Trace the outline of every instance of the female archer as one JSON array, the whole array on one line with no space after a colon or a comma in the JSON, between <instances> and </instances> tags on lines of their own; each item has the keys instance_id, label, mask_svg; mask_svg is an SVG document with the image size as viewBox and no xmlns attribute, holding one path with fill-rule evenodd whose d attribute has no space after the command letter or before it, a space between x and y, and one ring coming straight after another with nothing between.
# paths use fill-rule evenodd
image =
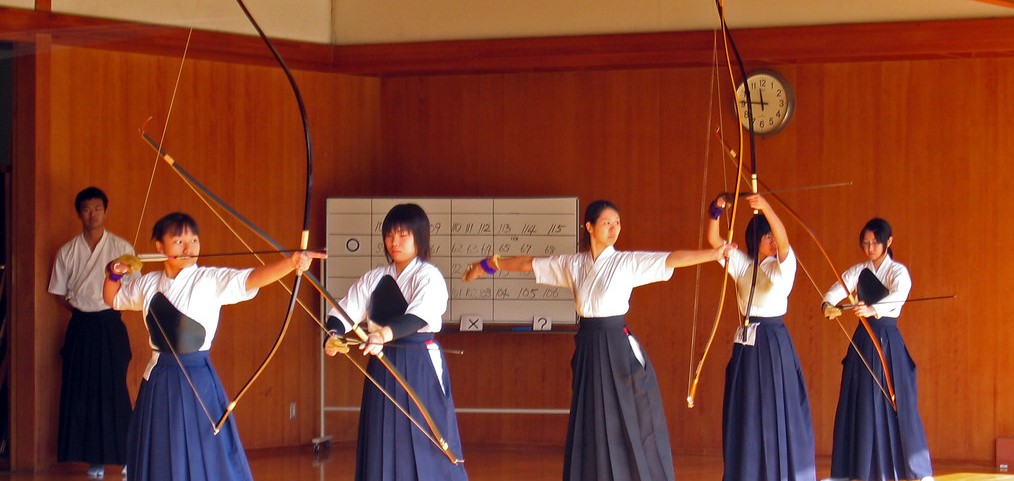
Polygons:
<instances>
[{"instance_id":1,"label":"female archer","mask_svg":"<svg viewBox=\"0 0 1014 481\"><path fill-rule=\"evenodd\" d=\"M764 198L754 194L744 198L757 213L746 227L747 253L734 249L728 258L728 273L735 281L739 312L746 319L736 332L732 355L727 367L723 411L724 481L750 480L755 481L800 480L811 481L816 478L814 433L805 379L792 341L784 322L797 264L783 224ZM728 203L723 193L709 207L708 241L714 247L725 243L719 234L719 219Z\"/></svg>"},{"instance_id":2,"label":"female archer","mask_svg":"<svg viewBox=\"0 0 1014 481\"><path fill-rule=\"evenodd\" d=\"M259 288L276 281L294 270L304 272L313 260L327 257L324 253L298 252L267 265L246 269L197 266L200 247L197 224L188 214L170 213L155 223L152 234L156 251L167 256L162 269L136 278L123 277L127 272L140 269L140 260L125 257L109 262L103 289L104 301L115 310L142 310L153 352L144 374L128 430L127 471L130 481L218 481L251 480L252 475L232 417L216 436L215 421L225 410L229 402L208 354L218 327L221 306L249 300L257 294Z\"/></svg>"},{"instance_id":3,"label":"female archer","mask_svg":"<svg viewBox=\"0 0 1014 481\"><path fill-rule=\"evenodd\" d=\"M855 314L867 318L882 347L895 388L897 411L892 405L856 351L860 351L873 372L882 372L883 368L870 336L864 328L858 326L851 340L856 349L849 349L844 357L839 401L835 418L831 473L833 479L876 481L903 479L932 479L932 470L927 441L918 409L915 366L898 328L897 321L912 284L907 268L893 259L893 235L891 225L884 219L875 218L868 221L859 234L859 244L868 259L845 270L842 277L846 285L836 282L825 295L822 309L825 317L832 320L842 314L842 309L835 305L855 290L858 296Z\"/></svg>"},{"instance_id":4,"label":"female archer","mask_svg":"<svg viewBox=\"0 0 1014 481\"><path fill-rule=\"evenodd\" d=\"M397 381L377 356L381 355L400 372L424 405L432 407L432 419L448 444L445 450L460 456L461 448L448 369L443 354L434 338L441 327L449 296L445 279L437 267L430 263L430 222L424 210L416 204L398 204L387 213L381 227L388 264L369 271L351 286L346 297L339 302L344 314L332 307L326 324L332 336L340 336L365 320L369 336L360 349L371 356L366 368L370 377L388 390L401 405L408 405L408 392L397 387ZM356 481L467 481L465 467L457 460L453 461L425 434L415 427L409 416L416 420L419 413L410 406L405 413L399 411L371 381L364 384L360 414L355 477ZM384 345L394 340L407 348L383 350ZM332 356L337 353L330 342L325 342L325 353Z\"/></svg>"},{"instance_id":5,"label":"female archer","mask_svg":"<svg viewBox=\"0 0 1014 481\"><path fill-rule=\"evenodd\" d=\"M582 253L536 258L525 256L508 258L490 257L470 265L462 279L467 282L497 271L533 272L537 283L571 288L580 322L572 361L572 396L564 462L564 481L611 480L674 480L674 471L669 436L657 379L651 361L627 327L626 316L633 287L670 279L675 268L700 264L723 258L735 246L721 245L709 250L645 251L620 251L613 248L621 230L619 208L610 201L600 200L589 203L584 214Z\"/></svg>"}]
</instances>

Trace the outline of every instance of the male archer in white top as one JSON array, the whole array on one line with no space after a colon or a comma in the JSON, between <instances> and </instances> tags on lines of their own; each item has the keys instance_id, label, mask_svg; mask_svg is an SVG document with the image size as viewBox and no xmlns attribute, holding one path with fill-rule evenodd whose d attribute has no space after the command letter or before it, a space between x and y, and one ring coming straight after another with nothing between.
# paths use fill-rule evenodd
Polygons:
<instances>
[{"instance_id":1,"label":"male archer in white top","mask_svg":"<svg viewBox=\"0 0 1014 481\"><path fill-rule=\"evenodd\" d=\"M129 339L119 312L109 308L103 301L102 290L106 264L124 254L134 254L134 249L130 243L105 229L104 224L107 217L108 198L103 191L95 187L88 187L77 194L75 206L83 231L60 248L54 264L48 291L57 296L71 314L61 355L63 359L57 457L59 462L83 462L89 464L88 477L102 478L105 464L124 465L126 460L126 440L131 408L126 382L127 367L131 358Z\"/></svg>"}]
</instances>

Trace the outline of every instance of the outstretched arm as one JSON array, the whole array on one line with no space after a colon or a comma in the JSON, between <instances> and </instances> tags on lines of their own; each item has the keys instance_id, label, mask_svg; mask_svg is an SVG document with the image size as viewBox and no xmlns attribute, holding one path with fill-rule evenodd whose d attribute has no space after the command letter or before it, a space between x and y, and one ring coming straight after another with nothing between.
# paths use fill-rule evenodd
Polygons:
<instances>
[{"instance_id":1,"label":"outstretched arm","mask_svg":"<svg viewBox=\"0 0 1014 481\"><path fill-rule=\"evenodd\" d=\"M294 270L297 270L300 274L308 269L313 259L323 259L327 257L327 253L312 251L302 251L294 253L288 257L282 258L275 262L256 267L246 280L246 289L251 290L259 288L275 282Z\"/></svg>"},{"instance_id":2,"label":"outstretched arm","mask_svg":"<svg viewBox=\"0 0 1014 481\"><path fill-rule=\"evenodd\" d=\"M492 271L527 272L533 272L532 262L534 258L530 256L521 256L506 258L495 255L469 264L461 278L463 281L468 282L484 276Z\"/></svg>"},{"instance_id":3,"label":"outstretched arm","mask_svg":"<svg viewBox=\"0 0 1014 481\"><path fill-rule=\"evenodd\" d=\"M728 257L730 251L736 248L735 244L726 244L723 242L713 249L693 250L679 250L670 252L666 259L666 268L676 268L690 266L704 263L712 261L719 261Z\"/></svg>"}]
</instances>

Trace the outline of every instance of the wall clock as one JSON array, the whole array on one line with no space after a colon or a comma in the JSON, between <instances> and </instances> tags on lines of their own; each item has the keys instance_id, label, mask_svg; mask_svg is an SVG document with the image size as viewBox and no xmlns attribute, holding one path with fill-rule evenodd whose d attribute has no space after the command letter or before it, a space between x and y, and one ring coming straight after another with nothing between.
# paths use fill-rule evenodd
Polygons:
<instances>
[{"instance_id":1,"label":"wall clock","mask_svg":"<svg viewBox=\"0 0 1014 481\"><path fill-rule=\"evenodd\" d=\"M739 85L736 92L737 100L741 114L740 121L744 128L749 128L749 112L747 105L746 88L749 87L750 99L753 109L753 129L756 134L763 136L772 135L782 130L792 118L795 108L795 100L794 93L790 84L783 76L772 70L761 69L753 71L748 74L746 80Z\"/></svg>"}]
</instances>

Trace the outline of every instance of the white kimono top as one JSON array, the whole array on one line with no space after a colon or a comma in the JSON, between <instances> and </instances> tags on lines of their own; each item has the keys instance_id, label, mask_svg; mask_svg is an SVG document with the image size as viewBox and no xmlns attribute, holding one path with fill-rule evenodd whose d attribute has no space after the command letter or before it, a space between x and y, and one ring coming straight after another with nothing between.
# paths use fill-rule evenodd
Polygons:
<instances>
[{"instance_id":1,"label":"white kimono top","mask_svg":"<svg viewBox=\"0 0 1014 481\"><path fill-rule=\"evenodd\" d=\"M384 276L388 275L395 279L408 304L406 313L417 316L427 323L418 332L439 332L442 324L442 316L447 311L449 296L447 283L439 269L430 263L414 258L399 276L395 265L391 264L373 269L365 274L350 287L347 296L338 303L355 324L367 320L373 291ZM345 326L345 330L349 331L353 326L332 307L328 315L338 318Z\"/></svg>"},{"instance_id":2,"label":"white kimono top","mask_svg":"<svg viewBox=\"0 0 1014 481\"><path fill-rule=\"evenodd\" d=\"M399 276L394 263L373 269L365 274L350 287L347 296L338 303L356 324L365 320L372 322L368 317L372 294L383 277L388 275L394 278L408 305L405 314L413 314L427 323L416 332L427 333L435 333L440 331L442 324L442 317L448 308L449 295L446 281L437 267L416 257L411 261ZM437 380L445 396L448 390L443 381L444 364L441 352L436 344L431 343L426 346ZM332 307L328 315L336 317L344 324L347 333L353 326Z\"/></svg>"},{"instance_id":3,"label":"white kimono top","mask_svg":"<svg viewBox=\"0 0 1014 481\"><path fill-rule=\"evenodd\" d=\"M149 304L156 293L161 292L179 311L202 325L206 331L205 341L199 350L206 351L210 349L218 327L221 307L251 299L257 294L258 289L246 290L246 281L253 269L238 269L219 267L200 267L195 265L182 269L175 278L167 278L162 271L150 272L138 278L124 280L113 302L113 309L141 311L143 316L147 318ZM153 356L144 373L145 380L157 362L159 354L158 350L153 350ZM155 348L149 339L150 345Z\"/></svg>"},{"instance_id":4,"label":"white kimono top","mask_svg":"<svg viewBox=\"0 0 1014 481\"><path fill-rule=\"evenodd\" d=\"M105 230L93 252L83 234L76 236L60 248L54 262L48 292L63 297L75 308L84 312L96 312L110 309L103 300L102 289L106 275L105 268L109 262L124 254L134 254L134 249L129 242Z\"/></svg>"},{"instance_id":5,"label":"white kimono top","mask_svg":"<svg viewBox=\"0 0 1014 481\"><path fill-rule=\"evenodd\" d=\"M590 252L533 259L532 265L537 283L568 288L574 293L576 309L579 316L591 318L616 316L626 314L629 309L629 298L634 287L670 279L675 270L665 265L669 252L617 251L610 245L593 261Z\"/></svg>"},{"instance_id":6,"label":"white kimono top","mask_svg":"<svg viewBox=\"0 0 1014 481\"><path fill-rule=\"evenodd\" d=\"M779 262L777 256L770 256L760 262L753 302L750 311L751 317L774 317L783 316L787 313L788 297L793 287L797 265L794 252L790 247L784 261ZM745 315L751 287L753 274L753 260L746 254L739 250L730 250L728 274L735 280L736 286L738 308L741 315ZM718 262L724 266L724 259Z\"/></svg>"},{"instance_id":7,"label":"white kimono top","mask_svg":"<svg viewBox=\"0 0 1014 481\"><path fill-rule=\"evenodd\" d=\"M896 262L888 255L881 264L879 269L875 270L873 262L869 261L857 264L851 267L841 275L848 286L843 287L840 282L835 282L824 296L824 301L835 305L856 289L861 272L865 269L871 270L890 293L878 303L872 306L876 313L876 317L899 317L905 300L907 299L912 286L912 281L907 268L903 265Z\"/></svg>"}]
</instances>

